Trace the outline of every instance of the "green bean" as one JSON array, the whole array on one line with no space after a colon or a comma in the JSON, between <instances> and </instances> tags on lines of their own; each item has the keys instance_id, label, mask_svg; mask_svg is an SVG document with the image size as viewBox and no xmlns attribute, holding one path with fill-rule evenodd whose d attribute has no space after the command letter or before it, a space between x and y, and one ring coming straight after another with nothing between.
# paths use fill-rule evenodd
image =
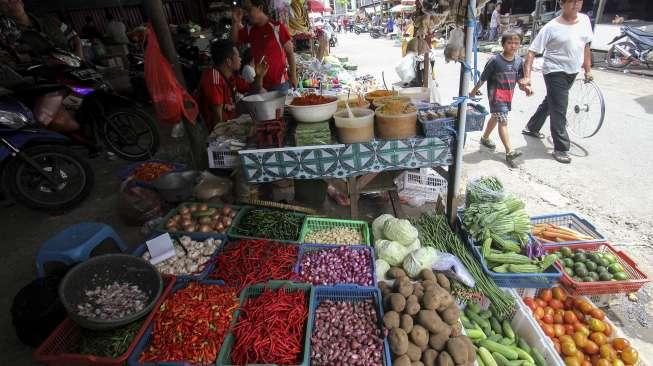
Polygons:
<instances>
[{"instance_id":1,"label":"green bean","mask_svg":"<svg viewBox=\"0 0 653 366\"><path fill-rule=\"evenodd\" d=\"M232 230L238 235L260 238L295 241L298 240L303 221L303 217L289 212L274 210L255 209L245 213L245 214Z\"/></svg>"},{"instance_id":2,"label":"green bean","mask_svg":"<svg viewBox=\"0 0 653 366\"><path fill-rule=\"evenodd\" d=\"M142 325L144 320L139 320L115 329L103 331L98 331L82 329L79 341L73 347L70 352L86 355L92 355L102 357L117 358L125 353L128 349Z\"/></svg>"}]
</instances>

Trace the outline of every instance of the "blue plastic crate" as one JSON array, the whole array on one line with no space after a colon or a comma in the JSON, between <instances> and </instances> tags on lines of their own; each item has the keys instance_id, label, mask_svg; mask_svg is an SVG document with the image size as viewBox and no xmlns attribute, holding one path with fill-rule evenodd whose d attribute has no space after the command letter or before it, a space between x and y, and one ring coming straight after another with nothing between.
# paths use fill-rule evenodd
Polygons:
<instances>
[{"instance_id":1,"label":"blue plastic crate","mask_svg":"<svg viewBox=\"0 0 653 366\"><path fill-rule=\"evenodd\" d=\"M322 250L334 250L343 247L353 250L358 250L370 252L370 259L371 263L370 269L372 276L372 287L376 286L377 282L375 270L375 256L374 251L371 246L365 245L341 245L319 244L302 244L299 249L297 265L296 263L294 270L298 275L301 271L301 265L303 256L306 252ZM364 286L364 285L348 283L343 283L339 284L328 284L328 286Z\"/></svg>"},{"instance_id":2,"label":"blue plastic crate","mask_svg":"<svg viewBox=\"0 0 653 366\"><path fill-rule=\"evenodd\" d=\"M343 288L344 287L316 286L313 289L310 312L310 322L315 327L315 316L316 310L320 303L326 300L336 301L359 302L372 298L377 312L377 322L382 335L384 331L383 318L384 315L382 303L382 297L379 289L374 287L364 287L358 286ZM392 361L387 338L384 336L383 357L383 365L388 366L392 365ZM312 351L311 340L312 333L307 338L306 348Z\"/></svg>"},{"instance_id":3,"label":"blue plastic crate","mask_svg":"<svg viewBox=\"0 0 653 366\"><path fill-rule=\"evenodd\" d=\"M205 267L203 271L198 274L194 275L177 275L176 277L180 280L202 280L206 278L214 269L216 264L214 260L218 255L228 240L227 236L223 234L215 234L201 233L206 235L202 238L195 238L191 237L192 240L199 241L203 241L209 238L213 238L221 241L220 245L216 249L210 257L211 263ZM146 243L144 242L135 249L132 255L140 257L144 254L147 249ZM183 236L188 236L183 234L171 234L172 239L177 239Z\"/></svg>"},{"instance_id":4,"label":"blue plastic crate","mask_svg":"<svg viewBox=\"0 0 653 366\"><path fill-rule=\"evenodd\" d=\"M543 243L543 245L561 245L582 243L603 242L608 239L598 231L592 223L575 213L567 212L563 213L535 216L531 217L531 222L533 225L537 224L546 223L553 224L573 230L593 238L595 238L591 240L548 243Z\"/></svg>"},{"instance_id":5,"label":"blue plastic crate","mask_svg":"<svg viewBox=\"0 0 653 366\"><path fill-rule=\"evenodd\" d=\"M208 366L206 365L199 365L181 361L179 362L148 362L142 363L138 361L140 356L149 345L153 330L153 324L150 324L136 346L128 361L128 366ZM221 286L224 286L224 282L219 280L203 280L199 281L179 280L174 286L168 297L180 290L188 286L189 282L198 282L202 284ZM156 311L159 309L155 309L152 311Z\"/></svg>"},{"instance_id":6,"label":"blue plastic crate","mask_svg":"<svg viewBox=\"0 0 653 366\"><path fill-rule=\"evenodd\" d=\"M174 169L169 172L180 172L186 170L186 165L158 159L149 159L149 160L137 162L131 164L125 167L118 172L117 175L122 182L132 175L135 170L140 166L146 163L163 163L173 165ZM134 179L133 182L140 186L154 189L152 183Z\"/></svg>"}]
</instances>

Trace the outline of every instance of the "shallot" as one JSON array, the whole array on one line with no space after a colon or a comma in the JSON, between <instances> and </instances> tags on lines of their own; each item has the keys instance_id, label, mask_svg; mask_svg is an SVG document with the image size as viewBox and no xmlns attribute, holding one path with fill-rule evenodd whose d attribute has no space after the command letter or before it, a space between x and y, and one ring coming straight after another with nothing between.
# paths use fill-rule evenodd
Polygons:
<instances>
[{"instance_id":1,"label":"shallot","mask_svg":"<svg viewBox=\"0 0 653 366\"><path fill-rule=\"evenodd\" d=\"M309 251L305 251L300 263L301 267L299 275L301 281L309 282L315 285L352 284L356 284L364 286L373 286L372 262L370 251L362 248L354 248L342 246L337 248L331 249Z\"/></svg>"},{"instance_id":2,"label":"shallot","mask_svg":"<svg viewBox=\"0 0 653 366\"><path fill-rule=\"evenodd\" d=\"M148 297L138 286L128 283L119 283L115 281L114 282L103 286L98 286L93 289L84 291L85 301L77 305L77 311L80 316L105 320L114 320L124 318L141 310L145 307Z\"/></svg>"}]
</instances>

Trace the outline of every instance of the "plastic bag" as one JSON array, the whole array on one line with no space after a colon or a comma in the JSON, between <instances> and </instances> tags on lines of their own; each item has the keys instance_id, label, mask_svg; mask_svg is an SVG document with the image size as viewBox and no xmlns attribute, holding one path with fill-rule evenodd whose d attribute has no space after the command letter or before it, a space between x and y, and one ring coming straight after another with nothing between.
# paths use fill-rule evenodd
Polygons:
<instances>
[{"instance_id":1,"label":"plastic bag","mask_svg":"<svg viewBox=\"0 0 653 366\"><path fill-rule=\"evenodd\" d=\"M415 53L410 52L404 57L403 57L399 65L394 68L403 83L410 83L416 77L416 73L414 65L415 63Z\"/></svg>"},{"instance_id":2,"label":"plastic bag","mask_svg":"<svg viewBox=\"0 0 653 366\"><path fill-rule=\"evenodd\" d=\"M464 40L465 36L463 31L459 28L455 28L450 34L450 38L444 50L445 60L447 63L451 61L463 61L465 57L465 47Z\"/></svg>"},{"instance_id":3,"label":"plastic bag","mask_svg":"<svg viewBox=\"0 0 653 366\"><path fill-rule=\"evenodd\" d=\"M149 24L148 29L147 45L144 57L144 71L146 84L155 109L155 114L158 120L166 123L175 124L180 122L183 116L194 125L198 115L198 107L196 102L186 90L179 83L170 64L161 52L156 36Z\"/></svg>"},{"instance_id":4,"label":"plastic bag","mask_svg":"<svg viewBox=\"0 0 653 366\"><path fill-rule=\"evenodd\" d=\"M463 264L458 257L452 254L437 251L437 259L431 266L432 269L438 271L447 271L451 273L455 278L470 288L475 286L475 281L471 275Z\"/></svg>"},{"instance_id":5,"label":"plastic bag","mask_svg":"<svg viewBox=\"0 0 653 366\"><path fill-rule=\"evenodd\" d=\"M194 196L203 201L207 201L215 197L220 197L230 193L232 190L233 186L232 182L228 178L218 177L206 171L203 171L199 179L199 183L194 187Z\"/></svg>"},{"instance_id":6,"label":"plastic bag","mask_svg":"<svg viewBox=\"0 0 653 366\"><path fill-rule=\"evenodd\" d=\"M121 185L118 204L118 211L121 218L129 225L139 226L148 221L164 215L163 207L164 203L157 191L142 187L135 184L131 179L127 179Z\"/></svg>"},{"instance_id":7,"label":"plastic bag","mask_svg":"<svg viewBox=\"0 0 653 366\"><path fill-rule=\"evenodd\" d=\"M466 204L468 207L472 204L477 203L492 203L501 201L505 196L504 188L501 182L498 178L491 176L483 176L481 177L472 178L467 184L466 189Z\"/></svg>"}]
</instances>

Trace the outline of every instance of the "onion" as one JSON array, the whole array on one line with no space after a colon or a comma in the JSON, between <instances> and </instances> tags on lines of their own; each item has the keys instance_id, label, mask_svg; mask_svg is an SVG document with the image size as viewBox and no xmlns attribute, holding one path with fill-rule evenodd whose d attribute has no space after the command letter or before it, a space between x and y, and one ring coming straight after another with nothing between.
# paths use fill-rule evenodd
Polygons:
<instances>
[{"instance_id":1,"label":"onion","mask_svg":"<svg viewBox=\"0 0 653 366\"><path fill-rule=\"evenodd\" d=\"M178 215L174 215L171 219L175 221L176 222L180 221L181 219L181 215L177 214Z\"/></svg>"},{"instance_id":2,"label":"onion","mask_svg":"<svg viewBox=\"0 0 653 366\"><path fill-rule=\"evenodd\" d=\"M372 262L370 251L365 249L356 249L342 246L337 248L312 251L305 252L301 260L301 270L299 276L303 282L309 282L315 285L330 285L346 283L351 284L357 284L363 286L372 286Z\"/></svg>"},{"instance_id":3,"label":"onion","mask_svg":"<svg viewBox=\"0 0 653 366\"><path fill-rule=\"evenodd\" d=\"M190 213L186 213L181 215L181 219L182 221L186 220L190 220L192 219L192 215Z\"/></svg>"},{"instance_id":4,"label":"onion","mask_svg":"<svg viewBox=\"0 0 653 366\"><path fill-rule=\"evenodd\" d=\"M224 206L222 210L222 213L225 215L229 215L231 212L231 208L228 206Z\"/></svg>"},{"instance_id":5,"label":"onion","mask_svg":"<svg viewBox=\"0 0 653 366\"><path fill-rule=\"evenodd\" d=\"M231 225L232 223L232 219L230 218L225 218L223 221L224 226L227 227Z\"/></svg>"},{"instance_id":6,"label":"onion","mask_svg":"<svg viewBox=\"0 0 653 366\"><path fill-rule=\"evenodd\" d=\"M200 231L203 232L211 232L212 230L211 226L204 224L206 225L201 225L200 227Z\"/></svg>"},{"instance_id":7,"label":"onion","mask_svg":"<svg viewBox=\"0 0 653 366\"><path fill-rule=\"evenodd\" d=\"M181 225L184 227L191 226L189 225L194 225L193 221L189 219L185 219L181 221Z\"/></svg>"},{"instance_id":8,"label":"onion","mask_svg":"<svg viewBox=\"0 0 653 366\"><path fill-rule=\"evenodd\" d=\"M179 210L180 215L181 214L182 215L190 213L190 211L188 207L185 206L183 207Z\"/></svg>"},{"instance_id":9,"label":"onion","mask_svg":"<svg viewBox=\"0 0 653 366\"><path fill-rule=\"evenodd\" d=\"M208 205L206 204L201 204L197 206L197 210L200 211L204 211L208 210Z\"/></svg>"},{"instance_id":10,"label":"onion","mask_svg":"<svg viewBox=\"0 0 653 366\"><path fill-rule=\"evenodd\" d=\"M198 210L198 206L195 204L191 204L189 210L190 208L190 212L196 212Z\"/></svg>"},{"instance_id":11,"label":"onion","mask_svg":"<svg viewBox=\"0 0 653 366\"><path fill-rule=\"evenodd\" d=\"M229 213L229 217L232 219L236 216L236 212L232 211Z\"/></svg>"},{"instance_id":12,"label":"onion","mask_svg":"<svg viewBox=\"0 0 653 366\"><path fill-rule=\"evenodd\" d=\"M169 220L168 220L166 224L166 228L169 229L176 226L176 221L175 221L171 219Z\"/></svg>"},{"instance_id":13,"label":"onion","mask_svg":"<svg viewBox=\"0 0 653 366\"><path fill-rule=\"evenodd\" d=\"M213 220L212 221L211 217L202 217L198 220L200 224L211 224Z\"/></svg>"},{"instance_id":14,"label":"onion","mask_svg":"<svg viewBox=\"0 0 653 366\"><path fill-rule=\"evenodd\" d=\"M222 231L224 230L224 227L222 223L219 223L215 225L216 230L221 232Z\"/></svg>"},{"instance_id":15,"label":"onion","mask_svg":"<svg viewBox=\"0 0 653 366\"><path fill-rule=\"evenodd\" d=\"M215 221L219 220L221 218L221 214L220 213L216 213L212 215L211 214L211 219Z\"/></svg>"},{"instance_id":16,"label":"onion","mask_svg":"<svg viewBox=\"0 0 653 366\"><path fill-rule=\"evenodd\" d=\"M192 225L187 227L186 226L185 231L190 232L195 232L196 230L196 226L194 225Z\"/></svg>"}]
</instances>

